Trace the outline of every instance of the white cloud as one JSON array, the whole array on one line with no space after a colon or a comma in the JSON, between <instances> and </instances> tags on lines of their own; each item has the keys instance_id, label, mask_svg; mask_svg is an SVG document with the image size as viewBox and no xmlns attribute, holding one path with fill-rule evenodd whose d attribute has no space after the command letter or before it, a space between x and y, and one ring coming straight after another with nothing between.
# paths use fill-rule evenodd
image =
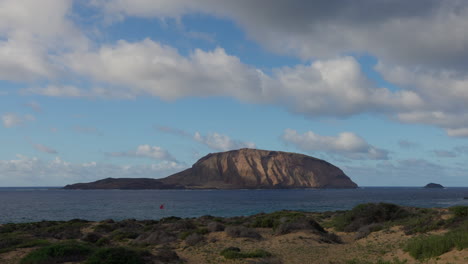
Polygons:
<instances>
[{"instance_id":1,"label":"white cloud","mask_svg":"<svg viewBox=\"0 0 468 264\"><path fill-rule=\"evenodd\" d=\"M75 26L68 17L73 3L71 0L46 0L42 1L28 0L21 1L11 0L4 0L0 2L0 79L15 81L30 81L41 78L55 78L62 69L55 60L56 56L68 50L83 49L87 47L88 43L87 39Z\"/></svg>"},{"instance_id":2,"label":"white cloud","mask_svg":"<svg viewBox=\"0 0 468 264\"><path fill-rule=\"evenodd\" d=\"M281 138L286 142L292 144L301 150L309 152L313 151L317 151L341 155L353 159L376 159L374 160L388 159L388 151L374 147L368 143L362 138L351 132L341 132L337 137L329 136L322 136L310 131L300 134L295 130L290 129L286 129Z\"/></svg>"},{"instance_id":3,"label":"white cloud","mask_svg":"<svg viewBox=\"0 0 468 264\"><path fill-rule=\"evenodd\" d=\"M176 159L166 150L160 147L156 146L152 146L145 144L147 145L139 145L136 149L136 150L121 152L116 152L108 153L109 156L118 157L131 157L148 158L156 160L163 160L176 162Z\"/></svg>"},{"instance_id":4,"label":"white cloud","mask_svg":"<svg viewBox=\"0 0 468 264\"><path fill-rule=\"evenodd\" d=\"M421 98L412 91L401 91L393 92L384 88L376 88L363 73L358 62L353 58L348 56L325 60L318 60L306 65L273 69L271 77L260 70L244 64L237 57L226 54L224 50L220 48L210 51L195 50L190 56L184 57L171 47L147 39L141 42L131 43L122 40L113 46L104 46L94 52L78 52L67 55L63 63L79 74L107 84L99 89L82 89L72 86L50 86L43 88L25 88L24 93L33 93L51 96L80 97L110 97L133 98L139 96L152 95L168 100L191 96L199 97L228 96L244 102L267 103L283 105L292 111L310 116L323 115L346 116L368 111L387 112L393 109L409 109L422 104Z\"/></svg>"},{"instance_id":5,"label":"white cloud","mask_svg":"<svg viewBox=\"0 0 468 264\"><path fill-rule=\"evenodd\" d=\"M36 150L44 153L53 154L58 154L58 152L54 149L41 144L33 144L34 149L36 149Z\"/></svg>"},{"instance_id":6,"label":"white cloud","mask_svg":"<svg viewBox=\"0 0 468 264\"><path fill-rule=\"evenodd\" d=\"M41 112L42 110L42 108L40 104L34 101L33 101L26 103L26 106L30 108L36 112Z\"/></svg>"},{"instance_id":7,"label":"white cloud","mask_svg":"<svg viewBox=\"0 0 468 264\"><path fill-rule=\"evenodd\" d=\"M67 162L58 157L53 160L48 161L39 159L35 157L29 157L18 155L17 159L9 160L0 160L0 182L2 186L61 186L72 183L93 181L108 177L125 178L138 178L142 177L155 178L159 178L167 176L186 168L184 164L168 161L146 165L118 165L94 162L78 163Z\"/></svg>"},{"instance_id":8,"label":"white cloud","mask_svg":"<svg viewBox=\"0 0 468 264\"><path fill-rule=\"evenodd\" d=\"M201 0L197 1L179 0L142 0L138 1L126 0L95 0L94 2L103 7L110 16L118 16L122 19L129 16L168 18L178 18L191 13L203 13L231 19L244 28L250 37L269 49L279 53L293 54L304 59L329 57L351 52L369 53L388 61L403 64L444 66L449 65L466 64L467 58L468 35L464 33L468 24L468 4L463 1L416 0L412 1L398 0L381 2L371 1L307 1L301 0L239 1Z\"/></svg>"},{"instance_id":9,"label":"white cloud","mask_svg":"<svg viewBox=\"0 0 468 264\"><path fill-rule=\"evenodd\" d=\"M121 40L114 46L103 46L97 52L77 53L68 54L65 58L65 62L74 72L88 76L97 81L112 84L118 87L125 86L133 96L144 95L151 95L160 97L167 100L171 100L188 96L229 96L247 101L257 97L261 94L261 86L258 72L241 63L237 57L227 55L224 50L220 48L207 52L197 49L187 58L182 56L172 47L162 45L146 38L143 42L131 43Z\"/></svg>"},{"instance_id":10,"label":"white cloud","mask_svg":"<svg viewBox=\"0 0 468 264\"><path fill-rule=\"evenodd\" d=\"M369 186L423 186L430 182L434 182L439 183L445 186L463 186L466 173L466 169L462 166L451 166L447 164L435 163L422 159L404 159L402 160L390 160L378 162L374 165L348 165L344 164L341 168L355 181L360 185Z\"/></svg>"},{"instance_id":11,"label":"white cloud","mask_svg":"<svg viewBox=\"0 0 468 264\"><path fill-rule=\"evenodd\" d=\"M203 144L214 150L224 151L237 149L244 148L256 148L255 144L251 142L244 142L231 139L229 136L216 133L208 133L205 137L198 132L196 132L193 137L194 140Z\"/></svg>"},{"instance_id":12,"label":"white cloud","mask_svg":"<svg viewBox=\"0 0 468 264\"><path fill-rule=\"evenodd\" d=\"M31 115L20 115L13 113L5 113L7 114L3 114L1 117L4 127L9 128L10 128L23 125L24 123L35 120L35 117Z\"/></svg>"},{"instance_id":13,"label":"white cloud","mask_svg":"<svg viewBox=\"0 0 468 264\"><path fill-rule=\"evenodd\" d=\"M437 157L444 158L452 158L457 157L457 153L453 152L454 151L438 150L434 150L433 152Z\"/></svg>"},{"instance_id":14,"label":"white cloud","mask_svg":"<svg viewBox=\"0 0 468 264\"><path fill-rule=\"evenodd\" d=\"M419 144L408 140L403 139L398 141L398 144L401 148L408 149L418 148L419 146Z\"/></svg>"}]
</instances>

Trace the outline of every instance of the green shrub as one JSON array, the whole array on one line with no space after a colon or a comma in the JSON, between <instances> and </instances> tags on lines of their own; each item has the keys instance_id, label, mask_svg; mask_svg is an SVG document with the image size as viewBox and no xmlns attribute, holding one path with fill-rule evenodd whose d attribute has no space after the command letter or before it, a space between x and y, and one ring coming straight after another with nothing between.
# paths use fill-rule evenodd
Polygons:
<instances>
[{"instance_id":1,"label":"green shrub","mask_svg":"<svg viewBox=\"0 0 468 264\"><path fill-rule=\"evenodd\" d=\"M454 217L459 218L464 218L468 217L468 206L454 206L449 208L449 211L454 214Z\"/></svg>"},{"instance_id":2,"label":"green shrub","mask_svg":"<svg viewBox=\"0 0 468 264\"><path fill-rule=\"evenodd\" d=\"M254 216L254 220L252 224L249 226L256 228L271 228L275 229L281 224L286 222L290 222L296 220L300 218L304 218L305 216L306 215L300 212L284 211L277 211L279 212L275 212L268 214L262 214Z\"/></svg>"},{"instance_id":3,"label":"green shrub","mask_svg":"<svg viewBox=\"0 0 468 264\"><path fill-rule=\"evenodd\" d=\"M96 245L100 247L110 244L110 242L111 242L109 238L105 237L103 237L99 239L96 243Z\"/></svg>"},{"instance_id":4,"label":"green shrub","mask_svg":"<svg viewBox=\"0 0 468 264\"><path fill-rule=\"evenodd\" d=\"M378 260L377 262L373 262L365 260L359 259L353 259L346 262L346 264L406 264L407 262L407 260L400 260L397 258L393 259L395 260L390 261Z\"/></svg>"},{"instance_id":5,"label":"green shrub","mask_svg":"<svg viewBox=\"0 0 468 264\"><path fill-rule=\"evenodd\" d=\"M263 258L270 257L272 254L262 249L258 249L250 252L246 252L244 253L238 248L232 247L230 247L223 250L219 253L227 259L231 259L250 258Z\"/></svg>"},{"instance_id":6,"label":"green shrub","mask_svg":"<svg viewBox=\"0 0 468 264\"><path fill-rule=\"evenodd\" d=\"M461 250L468 248L468 226L466 223L464 226L448 232L446 234L440 235L420 236L409 240L406 245L404 249L407 252L416 259L421 260L439 256L445 253L450 251L455 248Z\"/></svg>"},{"instance_id":7,"label":"green shrub","mask_svg":"<svg viewBox=\"0 0 468 264\"><path fill-rule=\"evenodd\" d=\"M146 262L144 256L150 254L147 252L142 252L122 247L116 248L103 248L96 251L85 263L88 264L145 264Z\"/></svg>"},{"instance_id":8,"label":"green shrub","mask_svg":"<svg viewBox=\"0 0 468 264\"><path fill-rule=\"evenodd\" d=\"M339 231L353 232L364 226L377 223L381 223L389 221L393 221L404 218L409 216L411 214L405 209L397 205L385 203L380 203L376 204L372 203L362 204L355 207L351 210L338 215L333 218L330 224L334 228Z\"/></svg>"},{"instance_id":9,"label":"green shrub","mask_svg":"<svg viewBox=\"0 0 468 264\"><path fill-rule=\"evenodd\" d=\"M86 244L75 242L64 242L62 243L53 244L49 246L35 250L27 255L21 260L20 264L48 264L70 262L76 262L85 260L92 252L94 250Z\"/></svg>"},{"instance_id":10,"label":"green shrub","mask_svg":"<svg viewBox=\"0 0 468 264\"><path fill-rule=\"evenodd\" d=\"M39 246L43 246L51 243L46 240L38 239L22 234L12 233L9 234L1 234L0 237L0 253L2 253L12 251L18 248L25 248Z\"/></svg>"},{"instance_id":11,"label":"green shrub","mask_svg":"<svg viewBox=\"0 0 468 264\"><path fill-rule=\"evenodd\" d=\"M130 231L121 230L117 230L113 232L111 236L111 239L115 240L120 241L127 239L134 239L138 237L139 235L138 233Z\"/></svg>"}]
</instances>

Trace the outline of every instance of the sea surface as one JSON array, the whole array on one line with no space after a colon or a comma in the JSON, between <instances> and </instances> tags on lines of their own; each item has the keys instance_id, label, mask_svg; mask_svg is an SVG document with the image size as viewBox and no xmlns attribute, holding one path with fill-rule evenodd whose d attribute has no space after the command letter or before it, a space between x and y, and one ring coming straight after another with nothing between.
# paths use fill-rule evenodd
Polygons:
<instances>
[{"instance_id":1,"label":"sea surface","mask_svg":"<svg viewBox=\"0 0 468 264\"><path fill-rule=\"evenodd\" d=\"M325 211L348 210L361 203L378 202L385 202L408 206L423 207L449 207L457 205L468 205L468 187L437 189L428 189L412 187L364 187L357 189L304 189L282 190L64 190L56 188L46 188L0 188L0 223L41 221L42 220L68 220L77 218L89 220L99 220L110 219L119 220L132 218L137 219L158 219L169 216L188 217L196 217L204 215L209 215L227 217L231 216L250 215L262 212L270 212L280 210ZM162 204L164 208L160 210Z\"/></svg>"}]
</instances>

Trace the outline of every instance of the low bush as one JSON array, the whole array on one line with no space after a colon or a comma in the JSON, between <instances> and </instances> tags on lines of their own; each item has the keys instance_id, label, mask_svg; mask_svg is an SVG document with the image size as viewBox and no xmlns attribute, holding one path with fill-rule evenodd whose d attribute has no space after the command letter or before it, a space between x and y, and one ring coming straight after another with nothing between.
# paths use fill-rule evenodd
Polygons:
<instances>
[{"instance_id":1,"label":"low bush","mask_svg":"<svg viewBox=\"0 0 468 264\"><path fill-rule=\"evenodd\" d=\"M77 262L85 260L93 251L93 248L86 244L75 242L62 242L41 248L34 251L25 256L20 262L20 264L49 264L69 262Z\"/></svg>"},{"instance_id":2,"label":"low bush","mask_svg":"<svg viewBox=\"0 0 468 264\"><path fill-rule=\"evenodd\" d=\"M249 238L260 239L262 238L260 234L254 230L252 229L241 226L230 226L225 229L226 234L231 237L235 238L242 237Z\"/></svg>"},{"instance_id":3,"label":"low bush","mask_svg":"<svg viewBox=\"0 0 468 264\"><path fill-rule=\"evenodd\" d=\"M196 233L191 233L185 240L186 244L192 246L193 246L204 240L204 236Z\"/></svg>"},{"instance_id":4,"label":"low bush","mask_svg":"<svg viewBox=\"0 0 468 264\"><path fill-rule=\"evenodd\" d=\"M262 249L258 249L253 251L247 252L243 252L238 248L234 247L230 247L221 251L220 255L221 255L227 259L231 259L252 258L264 258L272 256L272 254Z\"/></svg>"},{"instance_id":5,"label":"low bush","mask_svg":"<svg viewBox=\"0 0 468 264\"><path fill-rule=\"evenodd\" d=\"M207 230L211 232L213 232L224 231L225 227L224 225L218 222L210 222L207 226Z\"/></svg>"},{"instance_id":6,"label":"low bush","mask_svg":"<svg viewBox=\"0 0 468 264\"><path fill-rule=\"evenodd\" d=\"M465 225L454 230L448 232L442 235L438 235L420 236L409 240L403 249L416 259L421 260L439 256L454 249L462 250L468 247L468 224Z\"/></svg>"},{"instance_id":7,"label":"low bush","mask_svg":"<svg viewBox=\"0 0 468 264\"><path fill-rule=\"evenodd\" d=\"M23 234L11 233L9 234L1 234L0 237L0 253L2 253L12 251L18 248L26 248L31 247L42 246L50 244L51 243L46 240L40 239L36 239L32 237Z\"/></svg>"},{"instance_id":8,"label":"low bush","mask_svg":"<svg viewBox=\"0 0 468 264\"><path fill-rule=\"evenodd\" d=\"M275 229L281 224L286 222L290 222L300 218L304 218L305 216L306 215L300 212L284 211L279 211L274 213L266 214L261 214L254 216L254 219L250 226L256 228L271 228Z\"/></svg>"},{"instance_id":9,"label":"low bush","mask_svg":"<svg viewBox=\"0 0 468 264\"><path fill-rule=\"evenodd\" d=\"M449 210L454 216L454 217L459 218L467 218L468 216L468 206L452 206L454 207L450 207Z\"/></svg>"},{"instance_id":10,"label":"low bush","mask_svg":"<svg viewBox=\"0 0 468 264\"><path fill-rule=\"evenodd\" d=\"M91 256L89 258L85 263L88 264L144 264L149 262L145 260L145 257L148 258L151 256L149 252L143 251L138 251L127 248L121 247L115 248L103 248L98 250Z\"/></svg>"},{"instance_id":11,"label":"low bush","mask_svg":"<svg viewBox=\"0 0 468 264\"><path fill-rule=\"evenodd\" d=\"M111 238L112 240L121 241L127 239L134 239L138 237L139 235L138 233L131 231L120 230L116 230L111 234Z\"/></svg>"},{"instance_id":12,"label":"low bush","mask_svg":"<svg viewBox=\"0 0 468 264\"><path fill-rule=\"evenodd\" d=\"M389 221L393 221L397 220L402 219L410 215L409 211L402 207L397 205L385 203L380 203L376 204L372 203L358 205L351 210L350 210L336 216L332 219L331 224L337 231L353 232L364 226L377 223L383 223Z\"/></svg>"}]
</instances>

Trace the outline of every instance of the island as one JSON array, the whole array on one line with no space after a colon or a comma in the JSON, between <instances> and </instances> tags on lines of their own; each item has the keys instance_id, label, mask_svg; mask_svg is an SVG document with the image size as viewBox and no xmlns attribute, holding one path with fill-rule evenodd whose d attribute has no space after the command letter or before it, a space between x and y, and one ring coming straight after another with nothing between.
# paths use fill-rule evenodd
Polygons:
<instances>
[{"instance_id":1,"label":"island","mask_svg":"<svg viewBox=\"0 0 468 264\"><path fill-rule=\"evenodd\" d=\"M429 188L442 189L445 187L440 184L434 183L430 183L425 186L423 187L425 188Z\"/></svg>"},{"instance_id":2,"label":"island","mask_svg":"<svg viewBox=\"0 0 468 264\"><path fill-rule=\"evenodd\" d=\"M342 170L326 161L302 154L286 152L243 148L238 150L208 154L196 162L192 167L180 172L161 179L141 178L129 178L119 179L109 178L89 183L78 183L65 186L64 189L279 189L302 188L354 188L358 187Z\"/></svg>"}]
</instances>

